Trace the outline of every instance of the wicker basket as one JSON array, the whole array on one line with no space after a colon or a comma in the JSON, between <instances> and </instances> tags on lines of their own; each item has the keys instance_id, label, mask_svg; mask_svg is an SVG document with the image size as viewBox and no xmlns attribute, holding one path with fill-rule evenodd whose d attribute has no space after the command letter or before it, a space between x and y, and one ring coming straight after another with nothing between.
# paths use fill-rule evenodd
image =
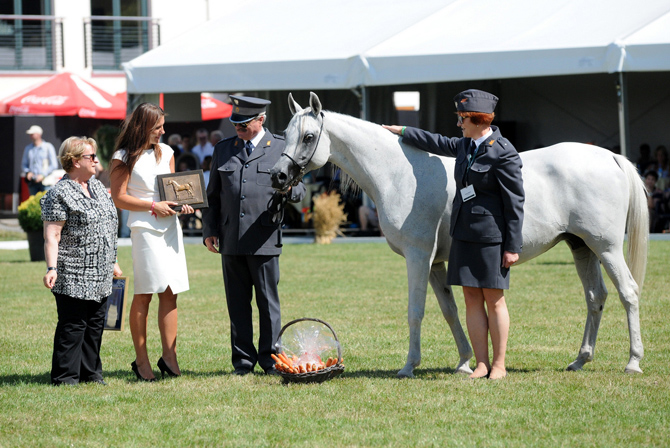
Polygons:
<instances>
[{"instance_id":1,"label":"wicker basket","mask_svg":"<svg viewBox=\"0 0 670 448\"><path fill-rule=\"evenodd\" d=\"M332 327L327 322L314 318L301 318L292 321L283 326L278 336L277 345L286 329L292 325L304 321L312 321L320 323L324 325L331 331L336 342L338 363L315 372L308 372L296 374L281 371L277 371L283 379L284 383L320 383L331 379L341 374L345 368L340 362L342 358L342 353L340 344L336 334Z\"/></svg>"}]
</instances>

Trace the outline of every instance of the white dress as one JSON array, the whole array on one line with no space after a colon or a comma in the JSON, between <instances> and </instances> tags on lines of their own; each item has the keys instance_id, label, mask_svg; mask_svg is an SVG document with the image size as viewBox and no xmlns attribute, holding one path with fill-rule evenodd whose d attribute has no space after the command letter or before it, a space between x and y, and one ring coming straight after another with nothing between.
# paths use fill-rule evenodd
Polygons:
<instances>
[{"instance_id":1,"label":"white dress","mask_svg":"<svg viewBox=\"0 0 670 448\"><path fill-rule=\"evenodd\" d=\"M182 232L177 215L165 217L155 217L148 211L130 211L127 224L131 231L132 251L134 278L134 294L163 293L169 286L174 294L189 290L189 285ZM127 194L146 201L160 201L156 176L170 173L170 161L174 155L171 147L161 143L162 156L160 162L156 163L154 149L145 150L136 162L127 185ZM119 150L114 153L113 159L123 160L126 150Z\"/></svg>"}]
</instances>

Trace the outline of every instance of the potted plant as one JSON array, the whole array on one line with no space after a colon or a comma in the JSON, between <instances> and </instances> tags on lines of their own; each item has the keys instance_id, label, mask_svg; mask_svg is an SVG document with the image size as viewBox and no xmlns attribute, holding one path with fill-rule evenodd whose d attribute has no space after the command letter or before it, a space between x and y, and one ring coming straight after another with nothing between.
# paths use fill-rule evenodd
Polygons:
<instances>
[{"instance_id":1,"label":"potted plant","mask_svg":"<svg viewBox=\"0 0 670 448\"><path fill-rule=\"evenodd\" d=\"M41 206L40 201L46 192L39 192L35 195L31 196L19 205L18 212L18 220L21 227L26 233L29 245L29 249L31 261L45 261L44 248L43 225L41 217Z\"/></svg>"}]
</instances>

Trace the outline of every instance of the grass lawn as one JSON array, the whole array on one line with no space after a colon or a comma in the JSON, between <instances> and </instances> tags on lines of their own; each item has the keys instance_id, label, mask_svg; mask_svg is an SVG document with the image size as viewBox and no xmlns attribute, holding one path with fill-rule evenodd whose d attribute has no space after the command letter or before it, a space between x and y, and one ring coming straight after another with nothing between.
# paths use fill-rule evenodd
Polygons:
<instances>
[{"instance_id":1,"label":"grass lawn","mask_svg":"<svg viewBox=\"0 0 670 448\"><path fill-rule=\"evenodd\" d=\"M107 388L95 384L55 388L48 383L56 309L52 294L43 287L44 262L30 263L27 250L0 252L0 447L201 446L269 447L382 446L411 447L585 446L669 446L670 442L670 329L668 323L670 242L652 240L641 308L641 324L645 353L642 375L624 375L629 345L625 313L609 280L605 280L611 295L604 312L594 361L579 372L565 372L566 366L578 355L587 310L568 247L563 243L541 257L513 269L512 288L506 295L512 321L507 357L508 377L502 381L470 380L452 373L458 359L456 347L434 297L429 292L422 332L422 361L414 380L397 380L395 374L404 365L408 347L407 284L404 260L383 244L287 245L280 260L282 275L280 286L284 322L301 317L317 317L333 325L343 346L346 370L342 376L326 383L281 385L281 378L256 375L237 377L231 374L229 331L219 258L199 245L186 246L191 290L180 295L178 352L183 377L149 384L136 382L129 366L134 356L129 330L104 333L102 357ZM151 306L149 352L154 365L160 356L155 303ZM118 251L122 268L132 278L130 247ZM461 320L465 328L462 291L455 289Z\"/></svg>"}]
</instances>

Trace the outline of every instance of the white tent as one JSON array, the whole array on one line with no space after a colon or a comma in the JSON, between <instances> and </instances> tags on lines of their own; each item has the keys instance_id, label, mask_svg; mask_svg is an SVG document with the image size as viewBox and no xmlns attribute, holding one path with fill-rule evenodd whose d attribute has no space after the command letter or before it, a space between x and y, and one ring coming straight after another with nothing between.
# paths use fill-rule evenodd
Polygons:
<instances>
[{"instance_id":1,"label":"white tent","mask_svg":"<svg viewBox=\"0 0 670 448\"><path fill-rule=\"evenodd\" d=\"M625 38L620 42L614 42L621 47L625 56L619 70L628 71L670 71L670 3L666 2L666 12L648 24Z\"/></svg>"},{"instance_id":2,"label":"white tent","mask_svg":"<svg viewBox=\"0 0 670 448\"><path fill-rule=\"evenodd\" d=\"M498 0L454 1L433 15L416 23L366 52L365 57L369 68L364 85L386 85L467 80L516 78L557 75L611 73L626 70L667 70L670 60L656 61L646 56L643 63L628 64L625 49L630 38L633 44L636 35L643 45L635 46L647 56L656 39L663 39L667 46L669 33L667 26L670 3L666 0L648 0L637 2L626 0L594 0L524 1L502 2ZM645 32L647 26L655 28L653 33ZM655 20L665 14L666 21Z\"/></svg>"},{"instance_id":3,"label":"white tent","mask_svg":"<svg viewBox=\"0 0 670 448\"><path fill-rule=\"evenodd\" d=\"M489 79L670 69L670 3L666 0L517 0L510 2L494 0L345 0L318 2L307 0L256 0L253 10L245 9L206 24L125 64L129 93L136 93L312 89L347 89L359 86L410 84L459 80Z\"/></svg>"},{"instance_id":4,"label":"white tent","mask_svg":"<svg viewBox=\"0 0 670 448\"><path fill-rule=\"evenodd\" d=\"M444 5L444 0L423 0L413 3L390 0L343 0L320 2L309 0L257 0L243 10L236 11L222 19L213 20L175 40L142 55L125 65L128 93L178 93L182 92L305 89L346 89L363 83L367 69L362 55L366 50L391 37L409 25L430 16Z\"/></svg>"}]
</instances>

